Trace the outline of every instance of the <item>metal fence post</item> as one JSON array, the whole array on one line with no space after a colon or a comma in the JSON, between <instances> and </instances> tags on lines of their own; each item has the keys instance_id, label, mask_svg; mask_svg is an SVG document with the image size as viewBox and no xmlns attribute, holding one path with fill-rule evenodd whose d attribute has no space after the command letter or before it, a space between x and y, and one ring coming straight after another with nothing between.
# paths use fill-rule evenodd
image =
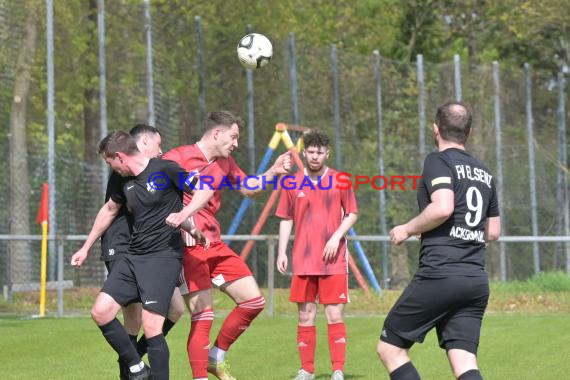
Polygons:
<instances>
[{"instance_id":1,"label":"metal fence post","mask_svg":"<svg viewBox=\"0 0 570 380\"><path fill-rule=\"evenodd\" d=\"M339 86L338 60L337 57L337 48L335 44L331 44L331 65L332 87L332 102L335 137L335 164L337 169L341 170L342 166L341 129L340 103Z\"/></svg>"},{"instance_id":2,"label":"metal fence post","mask_svg":"<svg viewBox=\"0 0 570 380\"><path fill-rule=\"evenodd\" d=\"M570 215L568 185L568 175L565 171L568 167L566 129L566 110L565 108L566 96L565 92L566 88L566 80L563 73L559 71L558 76L558 87L559 89L557 118L558 122L558 173L557 180L558 188L561 210L560 227L559 231L566 236L570 236ZM570 244L565 242L566 270L570 274Z\"/></svg>"},{"instance_id":3,"label":"metal fence post","mask_svg":"<svg viewBox=\"0 0 570 380\"><path fill-rule=\"evenodd\" d=\"M454 80L455 96L455 100L457 101L461 101L462 99L462 93L461 72L461 62L459 54L455 54L454 57Z\"/></svg>"},{"instance_id":4,"label":"metal fence post","mask_svg":"<svg viewBox=\"0 0 570 380\"><path fill-rule=\"evenodd\" d=\"M57 290L58 298L58 311L57 315L61 318L64 314L64 294L63 290L64 276L64 243L63 238L57 241L58 250L57 248L58 254L58 283Z\"/></svg>"},{"instance_id":5,"label":"metal fence post","mask_svg":"<svg viewBox=\"0 0 570 380\"><path fill-rule=\"evenodd\" d=\"M289 33L288 44L289 68L290 91L292 112L292 121L294 125L300 125L300 119L298 103L298 95L297 72L296 50L295 37L295 33ZM292 132L294 133L290 133L294 141L296 137L298 132Z\"/></svg>"},{"instance_id":6,"label":"metal fence post","mask_svg":"<svg viewBox=\"0 0 570 380\"><path fill-rule=\"evenodd\" d=\"M201 17L199 16L195 16L195 31L196 35L197 55L198 79L198 96L199 114L199 118L200 122L205 118L206 112L205 77L204 54L203 39Z\"/></svg>"},{"instance_id":7,"label":"metal fence post","mask_svg":"<svg viewBox=\"0 0 570 380\"><path fill-rule=\"evenodd\" d=\"M505 220L503 199L503 185L504 181L503 174L502 149L502 127L501 104L501 92L499 74L499 65L497 61L493 61L493 79L495 92L494 101L495 125L496 149L497 172L496 175L497 195L502 223L504 226ZM500 275L501 281L506 281L507 276L506 263L506 248L503 242L499 242L500 250Z\"/></svg>"},{"instance_id":8,"label":"metal fence post","mask_svg":"<svg viewBox=\"0 0 570 380\"><path fill-rule=\"evenodd\" d=\"M150 5L150 0L144 0L144 7L145 23L144 27L145 31L146 45L147 83L148 118L148 124L152 126L156 126L155 114L154 93L153 68L152 24Z\"/></svg>"},{"instance_id":9,"label":"metal fence post","mask_svg":"<svg viewBox=\"0 0 570 380\"><path fill-rule=\"evenodd\" d=\"M374 50L373 54L374 58L375 85L376 87L375 95L376 105L377 139L377 160L379 173L384 176L384 130L383 125L382 102L381 71L379 50ZM384 191L378 191L379 199L379 215L380 233L383 235L387 235L386 209L386 199ZM382 260L383 282L383 288L388 290L390 277L389 270L389 258L387 242L382 242L383 257Z\"/></svg>"},{"instance_id":10,"label":"metal fence post","mask_svg":"<svg viewBox=\"0 0 570 380\"><path fill-rule=\"evenodd\" d=\"M97 16L98 36L98 50L99 72L99 96L100 118L100 139L104 138L108 134L107 123L107 113L106 90L106 71L105 48L105 5L104 0L97 0L97 6L98 12ZM108 176L107 164L102 160L100 163L101 167L101 176L102 194L105 194Z\"/></svg>"},{"instance_id":11,"label":"metal fence post","mask_svg":"<svg viewBox=\"0 0 570 380\"><path fill-rule=\"evenodd\" d=\"M256 170L255 141L255 115L254 111L255 107L254 88L254 79L253 81L254 74L252 69L246 69L246 75L247 93L246 97L247 103L247 119L248 143L249 173L255 174ZM250 222L252 227L254 225L257 219L256 204L256 200L251 198L251 203L249 207ZM258 259L256 245L252 249L252 268L254 277L258 277ZM251 25L247 25L246 30L246 34L252 33L252 29Z\"/></svg>"},{"instance_id":12,"label":"metal fence post","mask_svg":"<svg viewBox=\"0 0 570 380\"><path fill-rule=\"evenodd\" d=\"M416 62L417 68L418 101L419 130L419 144L420 166L422 165L426 150L425 141L426 117L426 103L424 76L424 71L423 56L418 53Z\"/></svg>"},{"instance_id":13,"label":"metal fence post","mask_svg":"<svg viewBox=\"0 0 570 380\"><path fill-rule=\"evenodd\" d=\"M267 275L268 301L267 312L269 316L273 316L274 308L274 290L275 260L275 243L276 238L272 235L268 235L267 238L268 251L267 252L268 255L267 260Z\"/></svg>"},{"instance_id":14,"label":"metal fence post","mask_svg":"<svg viewBox=\"0 0 570 380\"><path fill-rule=\"evenodd\" d=\"M531 218L532 236L538 236L538 217L537 210L536 187L535 157L534 144L534 130L533 132L534 123L532 107L532 85L530 67L528 63L524 63L524 68L526 88L526 110L527 128L528 150L529 172L529 183ZM533 242L533 257L536 258L540 257L539 242Z\"/></svg>"},{"instance_id":15,"label":"metal fence post","mask_svg":"<svg viewBox=\"0 0 570 380\"><path fill-rule=\"evenodd\" d=\"M48 267L48 280L53 280L56 275L56 260L57 258L54 238L57 230L56 205L56 183L55 160L56 149L55 144L55 116L54 93L54 39L53 16L53 0L46 0L46 46L47 96L47 118L48 140L48 181L49 191L48 195L49 221L49 231L48 236L50 239L49 244Z\"/></svg>"}]
</instances>

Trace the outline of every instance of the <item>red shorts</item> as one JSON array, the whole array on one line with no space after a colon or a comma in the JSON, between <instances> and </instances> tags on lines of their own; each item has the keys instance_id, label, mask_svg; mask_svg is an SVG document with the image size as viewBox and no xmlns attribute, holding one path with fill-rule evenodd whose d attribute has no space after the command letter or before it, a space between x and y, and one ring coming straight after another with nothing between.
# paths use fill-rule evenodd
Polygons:
<instances>
[{"instance_id":1,"label":"red shorts","mask_svg":"<svg viewBox=\"0 0 570 380\"><path fill-rule=\"evenodd\" d=\"M317 302L321 304L343 304L349 302L348 289L348 274L335 274L333 275L293 275L290 291L290 296L289 300L292 302L301 303L309 302L313 303Z\"/></svg>"},{"instance_id":2,"label":"red shorts","mask_svg":"<svg viewBox=\"0 0 570 380\"><path fill-rule=\"evenodd\" d=\"M232 250L225 243L221 242L213 242L207 250L202 246L185 247L184 251L183 262L184 275L187 286L190 293L200 290L210 289L214 285L221 286L225 283L249 276L253 276L245 262Z\"/></svg>"}]
</instances>

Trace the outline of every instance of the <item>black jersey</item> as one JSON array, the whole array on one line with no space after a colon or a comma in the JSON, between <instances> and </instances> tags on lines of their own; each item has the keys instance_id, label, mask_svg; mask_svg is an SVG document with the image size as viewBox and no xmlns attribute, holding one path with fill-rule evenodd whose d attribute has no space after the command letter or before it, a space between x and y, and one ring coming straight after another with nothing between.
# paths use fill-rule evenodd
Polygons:
<instances>
[{"instance_id":1,"label":"black jersey","mask_svg":"<svg viewBox=\"0 0 570 380\"><path fill-rule=\"evenodd\" d=\"M485 261L485 246L484 233L487 217L499 216L498 202L493 177L488 169L479 161L462 149L451 148L443 151L429 154L424 161L424 167L417 194L418 204L421 212L431 201L431 194L440 189L451 189L454 193L454 212L444 223L432 230L422 234L419 270L418 274L428 277L444 277L456 275L467 275L471 276L486 275L484 271Z\"/></svg>"},{"instance_id":2,"label":"black jersey","mask_svg":"<svg viewBox=\"0 0 570 380\"><path fill-rule=\"evenodd\" d=\"M131 214L128 211L126 205L122 204L118 214L110 226L101 237L101 259L105 261L112 261L128 251L133 219ZM105 202L109 200L112 193L121 192L126 181L132 179L132 177L121 177L118 173L111 171L106 189Z\"/></svg>"},{"instance_id":3,"label":"black jersey","mask_svg":"<svg viewBox=\"0 0 570 380\"><path fill-rule=\"evenodd\" d=\"M166 218L172 213L179 212L182 208L182 192L180 183L184 184L187 174L179 165L171 161L154 158L149 160L147 167L138 175L127 181L120 192L116 192L111 195L113 200L119 203L126 203L133 216L133 226L128 253L138 255L153 254L182 257L182 240L179 230L166 224Z\"/></svg>"}]
</instances>

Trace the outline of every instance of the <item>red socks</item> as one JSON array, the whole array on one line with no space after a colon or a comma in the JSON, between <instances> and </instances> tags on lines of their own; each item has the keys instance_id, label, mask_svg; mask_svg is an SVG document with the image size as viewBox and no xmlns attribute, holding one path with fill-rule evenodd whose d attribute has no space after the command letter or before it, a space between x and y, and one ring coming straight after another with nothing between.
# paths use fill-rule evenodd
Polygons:
<instances>
[{"instance_id":1,"label":"red socks","mask_svg":"<svg viewBox=\"0 0 570 380\"><path fill-rule=\"evenodd\" d=\"M316 343L316 326L304 326L298 325L297 334L297 343L298 349L300 356L302 369L310 373L314 373L314 362Z\"/></svg>"},{"instance_id":2,"label":"red socks","mask_svg":"<svg viewBox=\"0 0 570 380\"><path fill-rule=\"evenodd\" d=\"M189 360L192 370L193 378L207 378L208 355L209 349L209 335L213 321L214 314L212 309L205 309L200 312L193 314L191 318L191 327L187 343L187 348Z\"/></svg>"},{"instance_id":3,"label":"red socks","mask_svg":"<svg viewBox=\"0 0 570 380\"><path fill-rule=\"evenodd\" d=\"M332 365L332 371L339 370L344 372L345 355L346 343L346 328L344 322L339 322L341 323L328 324L328 340L330 357Z\"/></svg>"},{"instance_id":4,"label":"red socks","mask_svg":"<svg viewBox=\"0 0 570 380\"><path fill-rule=\"evenodd\" d=\"M238 304L226 318L222 326L215 342L215 346L227 352L229 348L248 327L251 323L264 308L265 302L263 295Z\"/></svg>"},{"instance_id":5,"label":"red socks","mask_svg":"<svg viewBox=\"0 0 570 380\"><path fill-rule=\"evenodd\" d=\"M328 325L328 338L329 350L332 366L332 371L339 370L344 372L346 341L346 328L343 322ZM301 368L310 373L314 373L314 362L316 343L316 326L304 326L298 325L297 334L297 343L301 361Z\"/></svg>"}]
</instances>

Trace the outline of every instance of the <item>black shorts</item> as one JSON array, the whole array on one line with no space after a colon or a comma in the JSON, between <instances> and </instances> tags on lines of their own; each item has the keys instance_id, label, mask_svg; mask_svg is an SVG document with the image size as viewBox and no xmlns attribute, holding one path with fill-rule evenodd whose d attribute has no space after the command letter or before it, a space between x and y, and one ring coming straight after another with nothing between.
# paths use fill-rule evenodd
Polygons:
<instances>
[{"instance_id":1,"label":"black shorts","mask_svg":"<svg viewBox=\"0 0 570 380\"><path fill-rule=\"evenodd\" d=\"M435 326L440 347L446 350L453 349L461 349L476 354L479 343L481 324L489 296L488 276L477 277L457 276L445 278L428 278L415 276L400 297L387 316L380 336L381 340L401 348L409 349L415 342L422 342L429 331Z\"/></svg>"},{"instance_id":2,"label":"black shorts","mask_svg":"<svg viewBox=\"0 0 570 380\"><path fill-rule=\"evenodd\" d=\"M135 302L141 302L144 309L166 316L168 312L173 292L177 284L181 269L181 258L158 256L153 255L126 255L112 264L112 269L101 291L109 295L122 306Z\"/></svg>"},{"instance_id":3,"label":"black shorts","mask_svg":"<svg viewBox=\"0 0 570 380\"><path fill-rule=\"evenodd\" d=\"M108 260L104 261L104 263L108 273L110 274L115 265L120 259L121 258L119 258L112 260Z\"/></svg>"}]
</instances>

